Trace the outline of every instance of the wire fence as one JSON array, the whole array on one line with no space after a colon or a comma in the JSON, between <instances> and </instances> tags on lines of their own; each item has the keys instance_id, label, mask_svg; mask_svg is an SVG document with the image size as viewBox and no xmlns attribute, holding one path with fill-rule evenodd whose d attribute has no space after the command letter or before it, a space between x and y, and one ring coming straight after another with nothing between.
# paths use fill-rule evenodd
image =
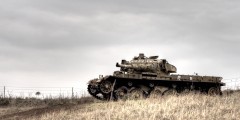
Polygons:
<instances>
[{"instance_id":1,"label":"wire fence","mask_svg":"<svg viewBox=\"0 0 240 120\"><path fill-rule=\"evenodd\" d=\"M0 86L0 97L8 98L11 97L16 97L27 98L25 97L33 98L31 97L40 98L60 98L58 97L65 98L79 98L84 96L88 96L89 95L86 91L81 88L71 87L25 87L7 86Z\"/></svg>"},{"instance_id":2,"label":"wire fence","mask_svg":"<svg viewBox=\"0 0 240 120\"><path fill-rule=\"evenodd\" d=\"M58 97L67 98L79 98L85 96L89 96L89 95L86 90L81 89L83 88L71 87L26 87L8 86L0 86L0 97L8 98L9 97L19 97L24 98L28 97L43 98L60 98ZM222 80L226 85L222 87L222 90L230 90L228 89L235 90L240 90L240 77L238 77L236 78L226 79Z\"/></svg>"}]
</instances>

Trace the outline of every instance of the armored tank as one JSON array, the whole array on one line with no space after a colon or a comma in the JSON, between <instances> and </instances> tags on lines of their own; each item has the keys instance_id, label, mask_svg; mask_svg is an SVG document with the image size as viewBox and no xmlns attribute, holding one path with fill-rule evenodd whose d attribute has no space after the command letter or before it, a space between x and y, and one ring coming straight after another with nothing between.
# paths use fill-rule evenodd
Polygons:
<instances>
[{"instance_id":1,"label":"armored tank","mask_svg":"<svg viewBox=\"0 0 240 120\"><path fill-rule=\"evenodd\" d=\"M106 75L108 76L99 75L99 78L93 79L89 81L88 86L88 90L89 94L98 99L103 100L108 100L131 99L135 99L151 97L159 97L167 95L175 95L193 92L194 93L202 93L212 95L220 95L222 94L221 90L221 86L226 85L222 81L221 83L222 77L214 76L209 76L191 75L187 75L173 74L177 72L177 68L173 65L169 63L166 59L158 59L158 56L153 56L147 57L142 53L140 53L139 56L135 57L130 61L122 60L121 63L116 63L116 67L118 67L121 69L118 71L114 71L113 75Z\"/></svg>"}]
</instances>

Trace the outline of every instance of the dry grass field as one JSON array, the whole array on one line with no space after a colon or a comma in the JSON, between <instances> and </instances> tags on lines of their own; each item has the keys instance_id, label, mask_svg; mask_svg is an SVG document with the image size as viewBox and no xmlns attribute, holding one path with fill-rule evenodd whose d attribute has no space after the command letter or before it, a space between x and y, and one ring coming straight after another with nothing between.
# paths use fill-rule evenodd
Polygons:
<instances>
[{"instance_id":1,"label":"dry grass field","mask_svg":"<svg viewBox=\"0 0 240 120\"><path fill-rule=\"evenodd\" d=\"M93 100L90 102L79 102L81 103L74 102L70 102L66 104L55 105L43 107L38 107L30 109L26 107L26 110L19 110L19 112L10 112L14 108L5 107L10 111L7 113L0 113L1 119L10 119L49 120L93 120L91 119L98 120L235 120L240 119L240 102L239 104L240 93L234 93L230 95L216 96L211 96L199 94L192 94L176 96L168 96L156 99L154 98L150 98L143 100L132 100L113 102L104 102ZM2 112L1 108L0 112Z\"/></svg>"}]
</instances>

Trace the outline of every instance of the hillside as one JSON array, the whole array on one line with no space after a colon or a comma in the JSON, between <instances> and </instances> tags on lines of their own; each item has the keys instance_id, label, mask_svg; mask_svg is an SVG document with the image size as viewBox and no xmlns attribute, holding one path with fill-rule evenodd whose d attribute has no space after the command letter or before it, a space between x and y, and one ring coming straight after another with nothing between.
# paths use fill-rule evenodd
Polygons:
<instances>
[{"instance_id":1,"label":"hillside","mask_svg":"<svg viewBox=\"0 0 240 120\"><path fill-rule=\"evenodd\" d=\"M239 102L240 94L238 93L234 93L230 95L218 96L211 96L195 94L176 96L172 96L164 97L157 99L150 98L145 100L133 100L113 102L104 102L96 101L91 103L74 105L74 104L69 105L55 106L44 108L42 108L38 111L34 110L24 113L26 115L15 114L12 116L5 117L5 119L13 119L17 118L28 119L47 120L72 119L91 120L89 119L104 120L112 120L114 119L119 120L123 119L127 120L131 120L135 119L140 120L157 120L161 119L166 120L172 120L176 119L183 120L202 120L217 119L215 120L227 119L236 120L240 118L240 106Z\"/></svg>"}]
</instances>

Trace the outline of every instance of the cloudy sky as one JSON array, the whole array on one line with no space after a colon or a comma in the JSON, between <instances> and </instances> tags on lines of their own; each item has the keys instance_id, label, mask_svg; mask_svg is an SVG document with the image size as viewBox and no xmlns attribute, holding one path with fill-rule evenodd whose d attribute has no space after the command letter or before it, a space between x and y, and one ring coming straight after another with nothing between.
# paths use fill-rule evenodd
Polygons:
<instances>
[{"instance_id":1,"label":"cloudy sky","mask_svg":"<svg viewBox=\"0 0 240 120\"><path fill-rule=\"evenodd\" d=\"M229 78L240 77L239 69L240 53L240 1L236 0L156 0L149 1L141 0L81 0L0 0L0 86L33 86L80 87L85 89L88 80L98 77L99 74L107 75L119 69L115 67L115 63L125 59L129 60L140 53L145 53L146 56L157 55L161 58L165 58L171 63L177 67L179 74L192 74L196 72L201 75L212 75L221 76L227 79Z\"/></svg>"}]
</instances>

